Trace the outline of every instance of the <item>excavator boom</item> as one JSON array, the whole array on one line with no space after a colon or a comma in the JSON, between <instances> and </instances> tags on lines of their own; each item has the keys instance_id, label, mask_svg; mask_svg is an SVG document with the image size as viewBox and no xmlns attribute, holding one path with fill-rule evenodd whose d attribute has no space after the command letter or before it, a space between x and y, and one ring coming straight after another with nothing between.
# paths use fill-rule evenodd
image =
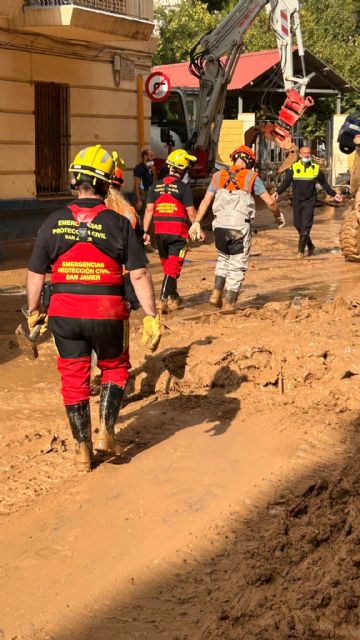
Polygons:
<instances>
[{"instance_id":1,"label":"excavator boom","mask_svg":"<svg viewBox=\"0 0 360 640\"><path fill-rule=\"evenodd\" d=\"M196 152L199 161L193 170L194 177L205 177L214 165L222 122L227 88L231 80L242 51L244 35L262 8L269 4L272 26L276 35L280 58L286 99L279 113L278 122L263 129L264 135L288 151L292 150L291 130L307 108L313 105L313 99L305 96L306 87L312 75L306 75L303 46L299 16L299 0L240 0L233 9L212 32L204 35L191 51L190 71L199 81L200 88L197 115L188 147ZM293 62L293 48L292 35L295 31L298 50L302 64L302 74L294 77Z\"/></svg>"}]
</instances>

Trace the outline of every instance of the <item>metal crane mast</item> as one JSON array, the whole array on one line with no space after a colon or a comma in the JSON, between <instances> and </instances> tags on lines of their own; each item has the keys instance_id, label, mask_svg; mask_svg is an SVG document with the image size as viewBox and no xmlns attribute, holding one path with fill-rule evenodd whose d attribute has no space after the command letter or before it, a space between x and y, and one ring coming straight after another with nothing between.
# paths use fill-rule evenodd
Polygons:
<instances>
[{"instance_id":1,"label":"metal crane mast","mask_svg":"<svg viewBox=\"0 0 360 640\"><path fill-rule=\"evenodd\" d=\"M200 89L197 115L190 142L190 147L199 152L200 174L213 166L222 123L227 88L232 78L242 51L244 35L262 8L269 4L272 27L275 33L280 57L284 88L287 94L287 98L279 114L279 122L265 131L265 135L285 147L291 139L290 129L302 115L306 108L313 104L312 98L304 98L306 87L312 75L306 75L303 44L300 24L298 0L240 0L233 9L212 32L205 34L191 51L190 72L199 79ZM302 64L302 76L294 76L293 61L293 47L292 32L296 34L297 48Z\"/></svg>"}]
</instances>

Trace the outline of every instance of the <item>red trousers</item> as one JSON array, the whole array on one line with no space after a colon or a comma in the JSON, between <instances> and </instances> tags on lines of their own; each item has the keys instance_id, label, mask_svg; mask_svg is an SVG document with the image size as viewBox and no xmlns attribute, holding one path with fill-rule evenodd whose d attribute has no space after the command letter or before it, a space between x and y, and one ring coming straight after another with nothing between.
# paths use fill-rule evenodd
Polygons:
<instances>
[{"instance_id":1,"label":"red trousers","mask_svg":"<svg viewBox=\"0 0 360 640\"><path fill-rule=\"evenodd\" d=\"M157 234L156 237L157 245L164 275L170 276L176 279L178 279L180 275L187 251L188 243L187 238L170 234Z\"/></svg>"},{"instance_id":2,"label":"red trousers","mask_svg":"<svg viewBox=\"0 0 360 640\"><path fill-rule=\"evenodd\" d=\"M58 354L57 367L61 377L61 389L65 405L71 405L90 398L91 353L93 349L98 358L97 365L102 373L102 383L112 382L121 387L125 387L131 366L129 358L128 337L129 333L127 320L96 320L77 318L64 318L52 315L49 319L49 328L53 335Z\"/></svg>"}]
</instances>

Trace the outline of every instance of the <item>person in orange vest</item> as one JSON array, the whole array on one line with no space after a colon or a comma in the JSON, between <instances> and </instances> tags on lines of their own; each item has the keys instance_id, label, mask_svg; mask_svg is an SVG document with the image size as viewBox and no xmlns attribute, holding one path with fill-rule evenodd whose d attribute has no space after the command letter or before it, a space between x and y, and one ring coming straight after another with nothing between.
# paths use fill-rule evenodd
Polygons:
<instances>
[{"instance_id":1,"label":"person in orange vest","mask_svg":"<svg viewBox=\"0 0 360 640\"><path fill-rule=\"evenodd\" d=\"M201 230L200 223L211 203L214 215L213 226L215 241L215 245L218 251L218 258L215 271L215 284L209 302L218 308L223 306L223 293L225 289L224 309L234 309L238 298L248 264L251 245L251 227L255 214L255 206L254 195L258 196L264 201L268 208L272 212L279 227L284 226L285 222L284 218L272 196L268 193L263 183L254 168L256 158L251 148L243 145L234 150L230 156L232 163L231 169L222 169L214 174L207 191L200 205L194 221L189 231L191 240L200 239Z\"/></svg>"},{"instance_id":2,"label":"person in orange vest","mask_svg":"<svg viewBox=\"0 0 360 640\"><path fill-rule=\"evenodd\" d=\"M196 213L193 203L193 199L189 184L185 184L183 180L184 176L192 162L196 162L196 157L189 154L183 149L172 150L168 156L166 162L170 169L169 175L157 181L150 187L144 219L144 243L150 243L149 229L153 218L156 241L164 275L160 297L160 309L161 313L167 313L169 309L177 309L181 303L181 299L177 290L177 281L181 272L188 246L189 234L189 227L194 220Z\"/></svg>"}]
</instances>

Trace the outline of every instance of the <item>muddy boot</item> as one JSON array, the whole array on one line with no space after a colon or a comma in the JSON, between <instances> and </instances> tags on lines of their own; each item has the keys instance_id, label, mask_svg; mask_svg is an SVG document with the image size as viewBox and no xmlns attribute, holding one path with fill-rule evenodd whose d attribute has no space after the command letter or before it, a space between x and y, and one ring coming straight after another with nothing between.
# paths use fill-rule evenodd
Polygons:
<instances>
[{"instance_id":1,"label":"muddy boot","mask_svg":"<svg viewBox=\"0 0 360 640\"><path fill-rule=\"evenodd\" d=\"M160 300L158 304L157 305L157 311L161 314L165 315L168 314L169 311L168 302L167 300Z\"/></svg>"},{"instance_id":2,"label":"muddy boot","mask_svg":"<svg viewBox=\"0 0 360 640\"><path fill-rule=\"evenodd\" d=\"M65 407L75 444L75 454L74 463L80 471L90 471L92 463L93 453L91 438L91 422L89 401L86 400L72 405L66 405Z\"/></svg>"},{"instance_id":3,"label":"muddy boot","mask_svg":"<svg viewBox=\"0 0 360 640\"><path fill-rule=\"evenodd\" d=\"M223 307L222 306L222 297L225 284L225 277L221 276L215 276L215 279L214 288L210 297L209 302L211 304L219 308Z\"/></svg>"},{"instance_id":4,"label":"muddy boot","mask_svg":"<svg viewBox=\"0 0 360 640\"><path fill-rule=\"evenodd\" d=\"M171 276L166 275L163 280L160 297L160 303L157 308L161 314L167 314L169 311L168 301L174 294L176 295L177 280Z\"/></svg>"},{"instance_id":5,"label":"muddy boot","mask_svg":"<svg viewBox=\"0 0 360 640\"><path fill-rule=\"evenodd\" d=\"M310 257L314 255L315 253L315 245L313 244L311 239L309 235L309 237L307 243L308 253L308 257Z\"/></svg>"},{"instance_id":6,"label":"muddy boot","mask_svg":"<svg viewBox=\"0 0 360 640\"><path fill-rule=\"evenodd\" d=\"M166 277L164 277L162 283L160 295L160 299L159 303L157 303L156 307L158 312L161 314L167 314L168 312L168 304L167 299L164 298L164 289L166 281Z\"/></svg>"},{"instance_id":7,"label":"muddy boot","mask_svg":"<svg viewBox=\"0 0 360 640\"><path fill-rule=\"evenodd\" d=\"M171 294L170 297L169 306L171 310L176 310L180 308L182 304L183 301L177 290Z\"/></svg>"},{"instance_id":8,"label":"muddy boot","mask_svg":"<svg viewBox=\"0 0 360 640\"><path fill-rule=\"evenodd\" d=\"M235 310L235 309L239 294L239 291L226 291L224 299L223 307L223 310Z\"/></svg>"},{"instance_id":9,"label":"muddy boot","mask_svg":"<svg viewBox=\"0 0 360 640\"><path fill-rule=\"evenodd\" d=\"M108 452L114 454L120 452L116 445L114 427L117 418L119 414L120 408L124 393L124 389L116 384L111 382L102 385L100 397L100 427L94 442L94 450L102 452Z\"/></svg>"},{"instance_id":10,"label":"muddy boot","mask_svg":"<svg viewBox=\"0 0 360 640\"><path fill-rule=\"evenodd\" d=\"M308 240L308 236L300 236L299 243L297 258L300 259L304 259L305 255L305 249L307 245Z\"/></svg>"}]
</instances>

